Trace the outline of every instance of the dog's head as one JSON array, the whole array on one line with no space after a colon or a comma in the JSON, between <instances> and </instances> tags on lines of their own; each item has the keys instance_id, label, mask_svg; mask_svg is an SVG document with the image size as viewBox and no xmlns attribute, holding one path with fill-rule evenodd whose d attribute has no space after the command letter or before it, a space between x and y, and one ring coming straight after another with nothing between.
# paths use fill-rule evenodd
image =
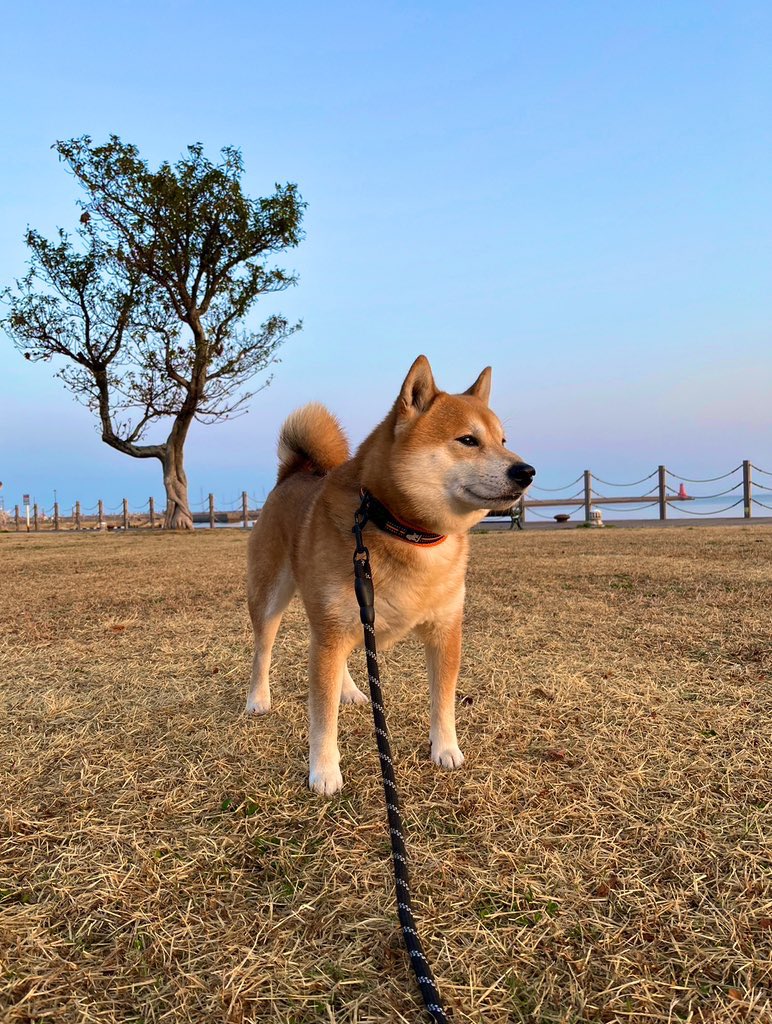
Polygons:
<instances>
[{"instance_id":1,"label":"dog's head","mask_svg":"<svg viewBox=\"0 0 772 1024\"><path fill-rule=\"evenodd\" d=\"M501 422L488 406L491 383L491 368L484 369L470 388L462 394L448 394L437 389L430 365L425 356L419 356L413 364L403 384L392 414L394 437L390 470L393 482L423 522L442 532L467 529L482 518L488 510L507 508L518 500L533 480L535 470L507 447Z\"/></svg>"}]
</instances>

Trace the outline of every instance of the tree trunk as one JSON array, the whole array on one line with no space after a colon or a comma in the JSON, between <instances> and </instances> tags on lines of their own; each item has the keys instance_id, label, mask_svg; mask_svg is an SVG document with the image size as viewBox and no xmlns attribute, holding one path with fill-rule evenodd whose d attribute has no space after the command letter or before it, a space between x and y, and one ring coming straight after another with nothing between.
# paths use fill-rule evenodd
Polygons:
<instances>
[{"instance_id":1,"label":"tree trunk","mask_svg":"<svg viewBox=\"0 0 772 1024\"><path fill-rule=\"evenodd\" d=\"M182 530L193 529L193 519L189 508L188 493L188 483L183 464L183 449L184 439L174 436L174 430L167 444L163 462L163 472L166 495L166 510L164 522L165 528Z\"/></svg>"}]
</instances>

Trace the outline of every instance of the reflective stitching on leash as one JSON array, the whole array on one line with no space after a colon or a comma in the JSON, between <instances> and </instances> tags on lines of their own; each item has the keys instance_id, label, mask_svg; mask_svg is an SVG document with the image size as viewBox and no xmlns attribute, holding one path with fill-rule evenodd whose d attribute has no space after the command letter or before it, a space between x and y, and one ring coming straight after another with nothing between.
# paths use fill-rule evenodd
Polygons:
<instances>
[{"instance_id":1,"label":"reflective stitching on leash","mask_svg":"<svg viewBox=\"0 0 772 1024\"><path fill-rule=\"evenodd\" d=\"M362 531L368 520L367 498L364 493L362 503L355 516L356 551L354 555L355 589L364 631L364 643L374 724L385 794L391 840L398 914L405 943L426 1010L436 1024L449 1024L428 960L423 951L413 916L408 875L408 865L396 784L393 775L394 764L392 759L381 690L376 649L374 591L368 548L363 544Z\"/></svg>"}]
</instances>

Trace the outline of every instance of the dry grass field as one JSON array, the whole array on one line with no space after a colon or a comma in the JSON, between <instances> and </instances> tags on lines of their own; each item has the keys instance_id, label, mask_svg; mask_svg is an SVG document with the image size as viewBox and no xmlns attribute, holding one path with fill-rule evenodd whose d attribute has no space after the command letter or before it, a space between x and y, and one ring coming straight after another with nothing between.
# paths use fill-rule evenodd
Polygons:
<instances>
[{"instance_id":1,"label":"dry grass field","mask_svg":"<svg viewBox=\"0 0 772 1024\"><path fill-rule=\"evenodd\" d=\"M473 536L458 731L468 761L461 771L443 772L427 759L427 704L421 648L411 639L383 658L383 677L412 861L416 913L444 996L460 1022L772 1022L771 734L772 723L772 526L741 528L535 532ZM251 656L243 580L246 536L236 529L194 535L0 536L0 807L0 1019L5 1023L181 1024L424 1021L396 923L381 787L368 707L345 707L340 715L345 794L326 803L306 791L305 619L297 602L290 609L275 648L274 711L266 718L248 721L242 711ZM361 658L351 668L362 686Z\"/></svg>"}]
</instances>

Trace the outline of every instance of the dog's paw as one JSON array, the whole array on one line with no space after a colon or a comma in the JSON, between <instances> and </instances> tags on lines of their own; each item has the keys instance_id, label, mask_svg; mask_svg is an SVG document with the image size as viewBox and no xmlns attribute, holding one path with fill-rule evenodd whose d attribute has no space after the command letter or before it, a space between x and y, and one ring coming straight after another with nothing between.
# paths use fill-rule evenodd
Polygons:
<instances>
[{"instance_id":1,"label":"dog's paw","mask_svg":"<svg viewBox=\"0 0 772 1024\"><path fill-rule=\"evenodd\" d=\"M321 796L331 797L341 790L343 783L342 775L338 766L333 766L326 769L322 768L311 771L309 777L309 788Z\"/></svg>"},{"instance_id":2,"label":"dog's paw","mask_svg":"<svg viewBox=\"0 0 772 1024\"><path fill-rule=\"evenodd\" d=\"M369 697L363 692L356 687L354 687L347 691L341 691L340 704L349 704L360 705L369 703Z\"/></svg>"},{"instance_id":3,"label":"dog's paw","mask_svg":"<svg viewBox=\"0 0 772 1024\"><path fill-rule=\"evenodd\" d=\"M246 707L246 711L249 716L256 716L265 714L269 712L271 708L271 704L270 697L264 699L254 698L250 697L247 701Z\"/></svg>"},{"instance_id":4,"label":"dog's paw","mask_svg":"<svg viewBox=\"0 0 772 1024\"><path fill-rule=\"evenodd\" d=\"M458 768L463 764L465 759L463 754L457 745L451 745L437 751L432 746L432 759L434 763L448 769Z\"/></svg>"}]
</instances>

